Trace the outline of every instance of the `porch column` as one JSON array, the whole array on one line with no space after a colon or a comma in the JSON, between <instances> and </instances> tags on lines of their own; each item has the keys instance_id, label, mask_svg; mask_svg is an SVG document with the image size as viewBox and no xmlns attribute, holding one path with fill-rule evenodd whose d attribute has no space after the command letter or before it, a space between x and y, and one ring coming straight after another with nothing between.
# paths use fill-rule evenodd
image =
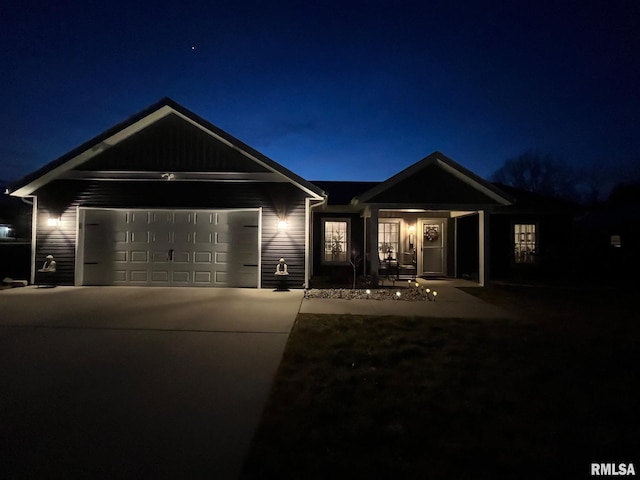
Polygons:
<instances>
[{"instance_id":1,"label":"porch column","mask_svg":"<svg viewBox=\"0 0 640 480\"><path fill-rule=\"evenodd\" d=\"M363 214L363 232L362 259L363 277L366 277L367 273L367 264L366 260L367 256L367 218Z\"/></svg>"},{"instance_id":2,"label":"porch column","mask_svg":"<svg viewBox=\"0 0 640 480\"><path fill-rule=\"evenodd\" d=\"M372 207L370 210L369 241L370 263L370 275L377 275L379 270L378 245L378 228L379 212L377 207Z\"/></svg>"},{"instance_id":3,"label":"porch column","mask_svg":"<svg viewBox=\"0 0 640 480\"><path fill-rule=\"evenodd\" d=\"M480 286L485 286L489 281L490 259L490 246L489 235L490 231L489 224L489 216L485 210L478 211L479 219L478 223L479 227L479 282Z\"/></svg>"}]
</instances>

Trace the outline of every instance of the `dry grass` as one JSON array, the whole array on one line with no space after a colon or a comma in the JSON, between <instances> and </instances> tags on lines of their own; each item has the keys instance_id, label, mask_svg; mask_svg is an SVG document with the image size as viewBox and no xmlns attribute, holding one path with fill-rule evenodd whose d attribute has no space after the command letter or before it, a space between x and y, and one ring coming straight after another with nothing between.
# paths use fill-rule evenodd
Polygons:
<instances>
[{"instance_id":1,"label":"dry grass","mask_svg":"<svg viewBox=\"0 0 640 480\"><path fill-rule=\"evenodd\" d=\"M324 315L300 315L295 324L268 403L244 469L243 478L326 478L335 476L357 478L496 478L501 472L512 478L575 478L587 475L590 462L639 462L637 437L638 327L625 299L613 290L606 302L616 301L616 309L584 291L567 294L525 290L475 289L478 295L508 308L518 308L523 314L522 321L494 321Z\"/></svg>"}]
</instances>

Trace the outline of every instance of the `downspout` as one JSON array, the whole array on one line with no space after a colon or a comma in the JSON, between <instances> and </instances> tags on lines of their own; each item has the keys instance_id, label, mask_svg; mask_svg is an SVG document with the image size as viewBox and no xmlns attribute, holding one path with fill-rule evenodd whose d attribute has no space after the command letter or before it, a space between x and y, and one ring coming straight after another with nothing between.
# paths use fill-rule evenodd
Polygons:
<instances>
[{"instance_id":1,"label":"downspout","mask_svg":"<svg viewBox=\"0 0 640 480\"><path fill-rule=\"evenodd\" d=\"M305 289L309 288L310 272L311 263L310 258L312 254L312 240L311 235L313 224L312 209L326 204L328 198L326 194L325 194L322 200L315 204L311 205L311 198L305 199L305 214L306 218L305 220L306 224L305 235L305 278L304 287Z\"/></svg>"}]
</instances>

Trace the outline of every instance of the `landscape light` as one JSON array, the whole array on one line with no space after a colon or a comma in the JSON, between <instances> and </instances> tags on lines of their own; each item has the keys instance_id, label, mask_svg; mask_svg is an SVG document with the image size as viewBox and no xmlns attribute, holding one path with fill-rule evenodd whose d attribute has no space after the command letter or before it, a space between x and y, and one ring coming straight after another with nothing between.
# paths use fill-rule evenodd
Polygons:
<instances>
[{"instance_id":1,"label":"landscape light","mask_svg":"<svg viewBox=\"0 0 640 480\"><path fill-rule=\"evenodd\" d=\"M396 297L399 299L401 296L401 292L399 291L396 292Z\"/></svg>"},{"instance_id":2,"label":"landscape light","mask_svg":"<svg viewBox=\"0 0 640 480\"><path fill-rule=\"evenodd\" d=\"M419 287L419 283L417 281L415 284L416 289L417 288Z\"/></svg>"},{"instance_id":3,"label":"landscape light","mask_svg":"<svg viewBox=\"0 0 640 480\"><path fill-rule=\"evenodd\" d=\"M425 292L428 294L432 291L428 288L425 288Z\"/></svg>"}]
</instances>

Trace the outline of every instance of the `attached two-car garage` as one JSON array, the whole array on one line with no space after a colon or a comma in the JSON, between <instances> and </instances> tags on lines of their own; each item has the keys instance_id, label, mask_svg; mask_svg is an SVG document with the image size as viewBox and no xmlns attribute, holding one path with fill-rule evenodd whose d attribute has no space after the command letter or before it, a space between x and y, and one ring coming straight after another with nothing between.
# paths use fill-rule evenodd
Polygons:
<instances>
[{"instance_id":1,"label":"attached two-car garage","mask_svg":"<svg viewBox=\"0 0 640 480\"><path fill-rule=\"evenodd\" d=\"M81 285L138 285L183 286L258 287L260 283L260 209L224 210L107 209L97 208L79 208L78 213L78 248L76 262L76 278Z\"/></svg>"}]
</instances>

